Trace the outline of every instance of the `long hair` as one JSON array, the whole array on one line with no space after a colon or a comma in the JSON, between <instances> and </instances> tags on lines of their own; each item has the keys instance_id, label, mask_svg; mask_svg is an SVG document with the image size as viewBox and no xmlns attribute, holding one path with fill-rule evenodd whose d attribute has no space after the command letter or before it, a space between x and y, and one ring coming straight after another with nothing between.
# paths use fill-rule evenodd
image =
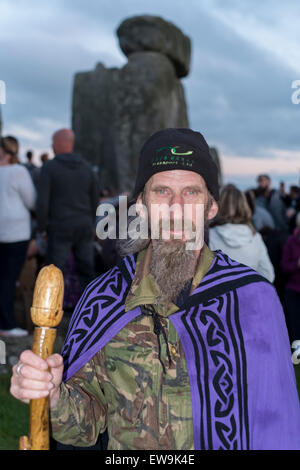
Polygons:
<instances>
[{"instance_id":1,"label":"long hair","mask_svg":"<svg viewBox=\"0 0 300 470\"><path fill-rule=\"evenodd\" d=\"M18 141L15 137L11 136L5 136L7 137L2 137L0 140L0 146L4 151L5 153L10 155L10 159L9 163L11 164L20 162L18 160L18 155L19 145Z\"/></svg>"},{"instance_id":2,"label":"long hair","mask_svg":"<svg viewBox=\"0 0 300 470\"><path fill-rule=\"evenodd\" d=\"M219 210L218 214L211 224L211 227L215 226L222 225L229 223L234 224L247 224L255 235L256 231L251 221L252 216L252 212L247 201L245 194L241 191L233 184L228 184L223 187L220 195L219 206Z\"/></svg>"}]
</instances>

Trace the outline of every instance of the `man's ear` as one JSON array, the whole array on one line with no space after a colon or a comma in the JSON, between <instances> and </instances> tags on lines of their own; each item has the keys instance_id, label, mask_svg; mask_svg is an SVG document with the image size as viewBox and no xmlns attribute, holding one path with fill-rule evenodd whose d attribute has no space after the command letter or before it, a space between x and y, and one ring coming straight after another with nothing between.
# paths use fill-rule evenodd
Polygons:
<instances>
[{"instance_id":1,"label":"man's ear","mask_svg":"<svg viewBox=\"0 0 300 470\"><path fill-rule=\"evenodd\" d=\"M214 218L217 215L219 208L217 203L214 198L213 200L207 215L207 219L210 220Z\"/></svg>"}]
</instances>

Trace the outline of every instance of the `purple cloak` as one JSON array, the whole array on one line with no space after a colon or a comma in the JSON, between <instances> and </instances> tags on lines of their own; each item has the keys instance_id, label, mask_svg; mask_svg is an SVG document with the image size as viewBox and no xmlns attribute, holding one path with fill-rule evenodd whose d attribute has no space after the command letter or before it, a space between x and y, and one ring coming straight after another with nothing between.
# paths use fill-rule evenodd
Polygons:
<instances>
[{"instance_id":1,"label":"purple cloak","mask_svg":"<svg viewBox=\"0 0 300 470\"><path fill-rule=\"evenodd\" d=\"M195 449L257 449L300 449L300 408L290 349L283 311L274 287L261 276L250 268L232 260L218 249L211 267L199 285L189 297L183 308L169 317L177 331L184 349L191 389ZM64 381L68 380L75 373L133 319L142 314L140 306L125 313L125 301L135 273L135 256L126 256L119 265L95 280L87 287L75 309L62 352L65 364Z\"/></svg>"}]
</instances>

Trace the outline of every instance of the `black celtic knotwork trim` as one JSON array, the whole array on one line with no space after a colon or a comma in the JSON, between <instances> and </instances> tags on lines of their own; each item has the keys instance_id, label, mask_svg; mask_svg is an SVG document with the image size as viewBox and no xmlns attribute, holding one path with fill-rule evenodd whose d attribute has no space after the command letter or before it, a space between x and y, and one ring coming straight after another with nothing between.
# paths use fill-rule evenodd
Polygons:
<instances>
[{"instance_id":1,"label":"black celtic knotwork trim","mask_svg":"<svg viewBox=\"0 0 300 470\"><path fill-rule=\"evenodd\" d=\"M200 305L194 307L180 315L180 321L189 335L186 346L190 352L186 353L187 363L193 348L193 358L195 366L195 375L190 377L192 387L197 389L194 400L198 400L198 427L199 443L195 443L195 448L206 449L249 449L249 431L248 408L247 379L247 368L244 342L239 319L239 305L237 291L231 290L216 298L207 300Z\"/></svg>"}]
</instances>

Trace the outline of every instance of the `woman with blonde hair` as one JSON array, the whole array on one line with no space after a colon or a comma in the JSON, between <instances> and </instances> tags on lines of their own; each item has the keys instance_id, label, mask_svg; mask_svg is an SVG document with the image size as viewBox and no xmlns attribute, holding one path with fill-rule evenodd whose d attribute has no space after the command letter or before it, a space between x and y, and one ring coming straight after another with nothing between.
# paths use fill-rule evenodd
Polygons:
<instances>
[{"instance_id":1,"label":"woman with blonde hair","mask_svg":"<svg viewBox=\"0 0 300 470\"><path fill-rule=\"evenodd\" d=\"M231 258L254 269L272 283L275 277L273 266L271 262L264 242L261 235L255 229L251 221L252 212L247 202L246 196L234 184L229 184L224 186L221 192L219 204L219 212L217 216L210 225L209 234L209 246L211 250L221 250Z\"/></svg>"},{"instance_id":2,"label":"woman with blonde hair","mask_svg":"<svg viewBox=\"0 0 300 470\"><path fill-rule=\"evenodd\" d=\"M27 334L26 331L18 327L14 315L14 297L16 284L26 258L26 254L31 234L31 229L30 210L34 209L36 198L36 192L28 171L23 165L18 164L18 141L12 136L7 136L0 139L0 335L5 336L23 336Z\"/></svg>"}]
</instances>

